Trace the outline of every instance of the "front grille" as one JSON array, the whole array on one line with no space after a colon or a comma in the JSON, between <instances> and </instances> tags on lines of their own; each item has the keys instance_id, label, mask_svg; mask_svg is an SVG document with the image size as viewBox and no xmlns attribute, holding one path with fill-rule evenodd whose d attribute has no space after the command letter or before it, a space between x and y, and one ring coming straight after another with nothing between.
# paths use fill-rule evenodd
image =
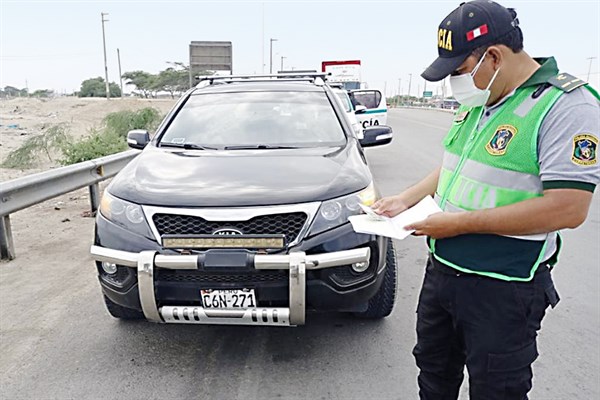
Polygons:
<instances>
[{"instance_id":1,"label":"front grille","mask_svg":"<svg viewBox=\"0 0 600 400\"><path fill-rule=\"evenodd\" d=\"M244 273L222 273L210 271L178 270L168 270L158 269L156 280L164 282L181 282L204 283L235 283L244 284L278 282L287 282L289 278L287 271L256 271Z\"/></svg>"},{"instance_id":2,"label":"front grille","mask_svg":"<svg viewBox=\"0 0 600 400\"><path fill-rule=\"evenodd\" d=\"M246 221L208 221L203 218L195 216L171 214L154 214L153 221L160 235L210 235L217 230L222 229L235 229L240 231L245 235L269 235L284 234L288 244L296 239L307 219L307 215L301 211L293 213L277 214L258 216Z\"/></svg>"}]
</instances>

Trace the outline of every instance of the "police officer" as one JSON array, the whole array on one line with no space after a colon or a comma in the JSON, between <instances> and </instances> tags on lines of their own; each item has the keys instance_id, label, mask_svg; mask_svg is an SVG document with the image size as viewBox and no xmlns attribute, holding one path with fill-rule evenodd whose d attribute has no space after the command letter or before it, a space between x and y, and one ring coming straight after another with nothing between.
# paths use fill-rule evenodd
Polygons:
<instances>
[{"instance_id":1,"label":"police officer","mask_svg":"<svg viewBox=\"0 0 600 400\"><path fill-rule=\"evenodd\" d=\"M536 336L548 305L555 306L559 300L550 272L557 260L561 244L559 229L578 227L586 218L594 190L600 179L598 159L599 116L600 110L598 94L584 82L566 73L559 73L554 58L534 59L523 50L523 37L515 11L488 0L478 0L461 4L440 23L437 37L439 57L421 75L428 81L439 81L448 76L453 94L461 106L444 141L445 152L441 166L420 182L397 195L381 199L372 206L377 213L393 216L413 205L427 195L433 195L443 211L408 227L418 235L426 235L430 254L417 308L417 343L413 351L419 371L420 399L457 399L465 365L469 372L470 399L525 399L532 386L532 364L537 357Z\"/></svg>"}]
</instances>

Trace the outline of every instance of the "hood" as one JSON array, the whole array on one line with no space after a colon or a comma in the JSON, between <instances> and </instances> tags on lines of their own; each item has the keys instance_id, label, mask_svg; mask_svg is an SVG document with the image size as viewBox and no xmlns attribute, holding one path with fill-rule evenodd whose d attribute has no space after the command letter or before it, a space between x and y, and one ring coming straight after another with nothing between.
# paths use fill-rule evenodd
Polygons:
<instances>
[{"instance_id":1,"label":"hood","mask_svg":"<svg viewBox=\"0 0 600 400\"><path fill-rule=\"evenodd\" d=\"M209 150L187 150L158 148L151 145L125 167L114 179L108 189L114 196L136 203L146 205L184 207L215 207L277 205L327 200L361 190L369 184L372 178L363 156L353 140L343 148L278 149L213 151Z\"/></svg>"}]
</instances>

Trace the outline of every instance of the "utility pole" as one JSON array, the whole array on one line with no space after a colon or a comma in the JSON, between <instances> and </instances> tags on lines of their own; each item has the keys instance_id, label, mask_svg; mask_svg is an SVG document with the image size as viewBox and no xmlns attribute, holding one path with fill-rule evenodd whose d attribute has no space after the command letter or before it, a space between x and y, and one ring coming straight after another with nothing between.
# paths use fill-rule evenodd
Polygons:
<instances>
[{"instance_id":1,"label":"utility pole","mask_svg":"<svg viewBox=\"0 0 600 400\"><path fill-rule=\"evenodd\" d=\"M589 82L590 78L592 62L593 59L596 59L596 57L588 57L590 58L586 58L590 61L589 63L589 67L588 69L587 80L585 81Z\"/></svg>"},{"instance_id":2,"label":"utility pole","mask_svg":"<svg viewBox=\"0 0 600 400\"><path fill-rule=\"evenodd\" d=\"M101 12L102 26L103 47L104 51L104 61L105 75L106 83L105 81L106 89L106 95L107 99L110 99L109 84L108 78L107 59L106 51L105 36L105 32L104 23L110 21L103 18L109 13L105 13Z\"/></svg>"},{"instance_id":3,"label":"utility pole","mask_svg":"<svg viewBox=\"0 0 600 400\"><path fill-rule=\"evenodd\" d=\"M398 95L396 103L396 106L399 106L401 99L402 94L401 93L401 78L399 78L398 81Z\"/></svg>"},{"instance_id":4,"label":"utility pole","mask_svg":"<svg viewBox=\"0 0 600 400\"><path fill-rule=\"evenodd\" d=\"M272 74L273 56L272 58L273 42L278 40L279 39L270 38L270 68L269 73Z\"/></svg>"},{"instance_id":5,"label":"utility pole","mask_svg":"<svg viewBox=\"0 0 600 400\"><path fill-rule=\"evenodd\" d=\"M265 27L265 6L263 1L262 6L262 38L261 45L262 55L261 62L262 74L264 74L265 70L265 62L264 58L265 54L265 45L264 47L265 39L265 31L264 33Z\"/></svg>"},{"instance_id":6,"label":"utility pole","mask_svg":"<svg viewBox=\"0 0 600 400\"><path fill-rule=\"evenodd\" d=\"M284 56L281 56L281 66L280 71L284 71L284 59L288 58Z\"/></svg>"},{"instance_id":7,"label":"utility pole","mask_svg":"<svg viewBox=\"0 0 600 400\"><path fill-rule=\"evenodd\" d=\"M121 68L120 53L118 47L117 49L118 62L119 70L120 87L121 91L121 98L123 98L123 88L122 75Z\"/></svg>"},{"instance_id":8,"label":"utility pole","mask_svg":"<svg viewBox=\"0 0 600 400\"><path fill-rule=\"evenodd\" d=\"M409 73L409 79L408 94L409 100L410 102L411 90L411 85L412 77L412 73Z\"/></svg>"}]
</instances>

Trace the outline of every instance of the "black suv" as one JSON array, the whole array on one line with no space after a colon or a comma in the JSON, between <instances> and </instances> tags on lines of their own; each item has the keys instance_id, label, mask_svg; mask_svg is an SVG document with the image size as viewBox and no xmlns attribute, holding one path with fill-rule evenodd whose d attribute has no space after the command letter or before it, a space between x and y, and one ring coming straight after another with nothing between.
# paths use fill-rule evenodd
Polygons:
<instances>
[{"instance_id":1,"label":"black suv","mask_svg":"<svg viewBox=\"0 0 600 400\"><path fill-rule=\"evenodd\" d=\"M198 85L183 95L158 128L153 140L147 131L129 131L128 146L144 150L118 174L104 192L95 226L95 241L92 249L106 306L112 316L125 319L144 318L156 322L205 324L304 325L306 309L350 312L360 317L381 318L392 313L396 289L396 260L391 241L386 238L354 232L347 217L360 213L359 203L370 205L379 197L362 148L391 142L392 128L381 126L365 129L363 139L358 140L339 100L328 85L325 74L281 75L202 77Z\"/></svg>"}]
</instances>

